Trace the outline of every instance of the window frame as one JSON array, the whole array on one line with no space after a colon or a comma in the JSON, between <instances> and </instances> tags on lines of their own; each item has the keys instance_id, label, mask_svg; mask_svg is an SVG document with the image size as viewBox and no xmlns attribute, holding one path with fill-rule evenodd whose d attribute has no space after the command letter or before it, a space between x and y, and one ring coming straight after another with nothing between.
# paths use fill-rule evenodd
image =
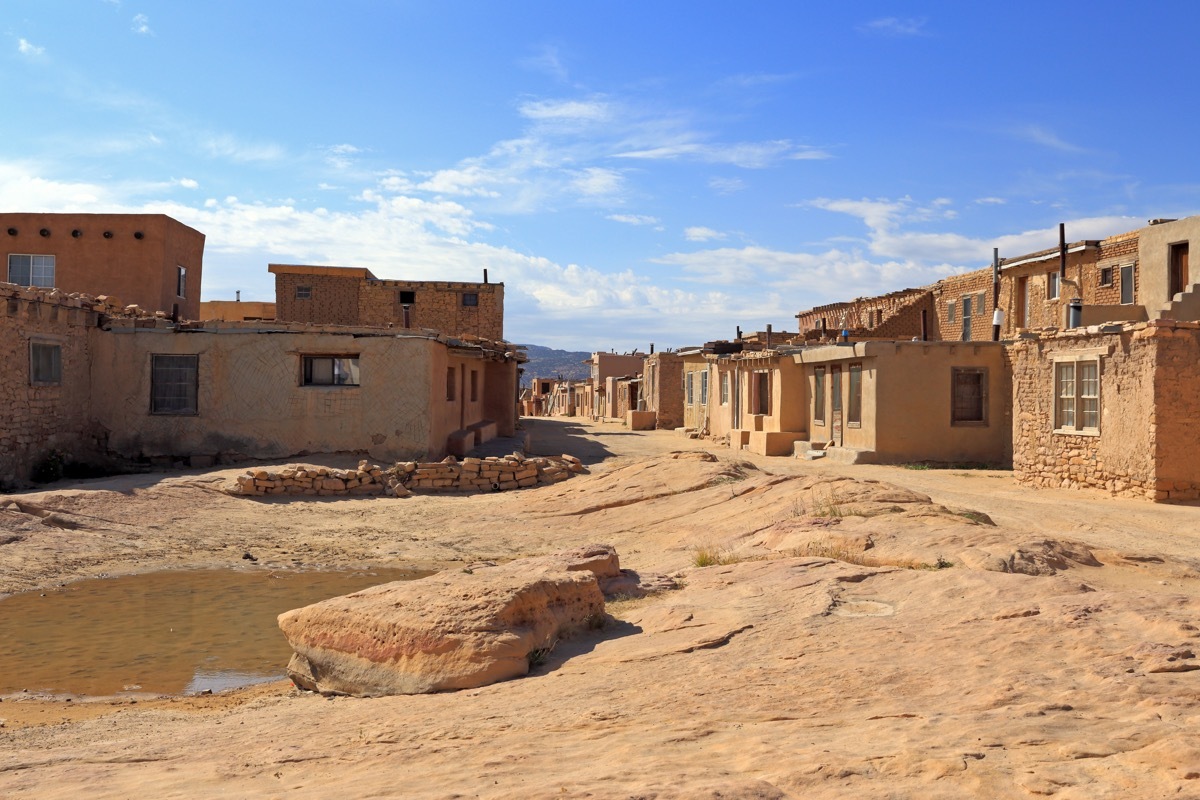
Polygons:
<instances>
[{"instance_id":1,"label":"window frame","mask_svg":"<svg viewBox=\"0 0 1200 800\"><path fill-rule=\"evenodd\" d=\"M827 368L823 366L815 366L814 371L813 412L813 425L826 425L826 380Z\"/></svg>"},{"instance_id":2,"label":"window frame","mask_svg":"<svg viewBox=\"0 0 1200 800\"><path fill-rule=\"evenodd\" d=\"M7 282L26 287L56 288L56 254L8 253L6 278ZM29 259L28 268L28 282L13 280L14 259ZM35 281L35 268L44 270L48 267L44 260L49 260L49 283ZM35 259L42 259L44 263L35 263ZM41 279L45 280L44 271Z\"/></svg>"},{"instance_id":3,"label":"window frame","mask_svg":"<svg viewBox=\"0 0 1200 800\"><path fill-rule=\"evenodd\" d=\"M950 299L947 303L947 322L953 325L956 321L956 301Z\"/></svg>"},{"instance_id":4,"label":"window frame","mask_svg":"<svg viewBox=\"0 0 1200 800\"><path fill-rule=\"evenodd\" d=\"M361 371L359 363L360 354L339 353L335 354L315 353L301 354L300 363L300 386L306 388L348 388L361 386ZM330 382L314 380L315 362L330 360ZM342 360L352 362L350 373L339 373L339 365ZM353 380L337 380L339 374L349 374Z\"/></svg>"},{"instance_id":5,"label":"window frame","mask_svg":"<svg viewBox=\"0 0 1200 800\"><path fill-rule=\"evenodd\" d=\"M1099 436L1102 430L1102 364L1105 353L1085 351L1057 356L1053 360L1052 396L1053 400L1051 424L1053 433L1066 435ZM1064 394L1064 385L1067 380L1071 382L1070 391ZM1086 416L1091 416L1095 424L1089 425L1085 423ZM1083 374L1089 367L1093 373L1089 378ZM1094 393L1085 393L1085 386L1094 389ZM1069 379L1064 379L1064 374L1070 371ZM1065 413L1069 402L1069 414ZM1071 424L1066 424L1069 415ZM1088 408L1089 400L1092 408Z\"/></svg>"},{"instance_id":6,"label":"window frame","mask_svg":"<svg viewBox=\"0 0 1200 800\"><path fill-rule=\"evenodd\" d=\"M461 307L477 308L479 305L479 296L478 292L463 292L461 295Z\"/></svg>"},{"instance_id":7,"label":"window frame","mask_svg":"<svg viewBox=\"0 0 1200 800\"><path fill-rule=\"evenodd\" d=\"M950 391L950 426L955 427L986 427L990 426L989 411L990 389L989 384L990 380L989 369L985 367L961 366L951 368ZM958 416L959 406L959 394L960 376L975 375L979 376L979 419Z\"/></svg>"},{"instance_id":8,"label":"window frame","mask_svg":"<svg viewBox=\"0 0 1200 800\"><path fill-rule=\"evenodd\" d=\"M1059 273L1056 269L1047 273L1046 296L1046 300L1056 300L1060 298L1061 294L1061 282Z\"/></svg>"},{"instance_id":9,"label":"window frame","mask_svg":"<svg viewBox=\"0 0 1200 800\"><path fill-rule=\"evenodd\" d=\"M186 299L186 276L187 270L184 266L178 265L176 267L177 272L176 275L176 296L182 299Z\"/></svg>"},{"instance_id":10,"label":"window frame","mask_svg":"<svg viewBox=\"0 0 1200 800\"><path fill-rule=\"evenodd\" d=\"M31 338L29 342L29 386L62 386L62 342L39 338ZM52 376L48 378L37 376L37 368L38 360L35 354L35 348L52 348L57 351L56 355L50 359Z\"/></svg>"},{"instance_id":11,"label":"window frame","mask_svg":"<svg viewBox=\"0 0 1200 800\"><path fill-rule=\"evenodd\" d=\"M708 405L708 380L709 374L707 369L700 372L700 405Z\"/></svg>"},{"instance_id":12,"label":"window frame","mask_svg":"<svg viewBox=\"0 0 1200 800\"><path fill-rule=\"evenodd\" d=\"M1098 286L1103 287L1112 287L1114 284L1114 265L1107 265L1099 268L1098 279Z\"/></svg>"},{"instance_id":13,"label":"window frame","mask_svg":"<svg viewBox=\"0 0 1200 800\"><path fill-rule=\"evenodd\" d=\"M416 294L415 290L397 290L397 303L402 306L407 305L411 306L415 304Z\"/></svg>"},{"instance_id":14,"label":"window frame","mask_svg":"<svg viewBox=\"0 0 1200 800\"><path fill-rule=\"evenodd\" d=\"M1119 266L1120 294L1120 305L1134 305L1136 300L1135 265L1133 263ZM1128 287L1128 300L1126 300L1126 287ZM1128 270L1128 280L1125 278Z\"/></svg>"},{"instance_id":15,"label":"window frame","mask_svg":"<svg viewBox=\"0 0 1200 800\"><path fill-rule=\"evenodd\" d=\"M729 405L730 399L730 372L722 372L720 375L720 405L725 406Z\"/></svg>"},{"instance_id":16,"label":"window frame","mask_svg":"<svg viewBox=\"0 0 1200 800\"><path fill-rule=\"evenodd\" d=\"M974 295L965 295L961 297L961 341L971 341L972 334Z\"/></svg>"},{"instance_id":17,"label":"window frame","mask_svg":"<svg viewBox=\"0 0 1200 800\"><path fill-rule=\"evenodd\" d=\"M310 285L297 285L295 288L295 300L312 300L313 287Z\"/></svg>"},{"instance_id":18,"label":"window frame","mask_svg":"<svg viewBox=\"0 0 1200 800\"><path fill-rule=\"evenodd\" d=\"M149 414L157 416L199 416L198 401L199 367L199 354L172 354L152 353L150 360L150 379ZM190 380L182 380L164 383L160 375L160 368L164 371L171 369L185 369L191 372ZM173 408L170 401L180 399L170 397L159 389L165 390L169 386L182 386L184 390L182 407ZM177 360L176 366L171 367L166 360Z\"/></svg>"},{"instance_id":19,"label":"window frame","mask_svg":"<svg viewBox=\"0 0 1200 800\"><path fill-rule=\"evenodd\" d=\"M848 365L848 382L849 400L846 412L846 423L847 427L861 428L862 420L862 380L863 366L862 362L853 362Z\"/></svg>"}]
</instances>

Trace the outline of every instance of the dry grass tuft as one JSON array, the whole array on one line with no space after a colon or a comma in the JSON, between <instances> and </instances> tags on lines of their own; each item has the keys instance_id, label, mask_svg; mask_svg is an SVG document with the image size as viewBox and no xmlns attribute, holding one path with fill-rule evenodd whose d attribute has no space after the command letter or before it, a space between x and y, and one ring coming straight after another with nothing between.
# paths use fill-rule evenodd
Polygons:
<instances>
[{"instance_id":1,"label":"dry grass tuft","mask_svg":"<svg viewBox=\"0 0 1200 800\"><path fill-rule=\"evenodd\" d=\"M692 563L697 567L721 566L738 563L744 559L726 548L722 548L712 545L699 545L693 548Z\"/></svg>"}]
</instances>

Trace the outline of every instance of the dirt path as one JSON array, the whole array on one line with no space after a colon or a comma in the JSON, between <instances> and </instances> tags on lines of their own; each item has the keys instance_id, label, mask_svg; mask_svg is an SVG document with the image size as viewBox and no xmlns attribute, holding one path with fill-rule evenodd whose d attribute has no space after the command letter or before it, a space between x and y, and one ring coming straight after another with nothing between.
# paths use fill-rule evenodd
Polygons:
<instances>
[{"instance_id":1,"label":"dirt path","mask_svg":"<svg viewBox=\"0 0 1200 800\"><path fill-rule=\"evenodd\" d=\"M615 619L605 630L564 643L531 677L466 692L369 700L310 697L279 683L209 697L51 700L8 696L0 704L0 797L406 796L421 797L1182 797L1198 792L1200 750L1191 734L1200 720L1197 508L1112 500L1089 492L1021 490L1006 473L849 466L749 456L665 432L632 433L617 425L529 420L533 452L578 454L592 472L551 487L476 496L277 501L229 497L216 489L237 470L123 477L0 498L0 557L0 594L96 575L180 567L422 566L543 553L592 541L613 542L627 567L678 574L683 589L609 608ZM707 547L728 564L697 569L692 562Z\"/></svg>"}]
</instances>

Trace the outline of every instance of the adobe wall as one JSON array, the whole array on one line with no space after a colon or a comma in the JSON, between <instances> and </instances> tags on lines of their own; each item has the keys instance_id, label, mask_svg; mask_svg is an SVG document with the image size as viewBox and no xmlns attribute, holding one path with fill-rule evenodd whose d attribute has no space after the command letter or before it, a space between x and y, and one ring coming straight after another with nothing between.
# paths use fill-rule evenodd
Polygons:
<instances>
[{"instance_id":1,"label":"adobe wall","mask_svg":"<svg viewBox=\"0 0 1200 800\"><path fill-rule=\"evenodd\" d=\"M430 413L431 398L444 400L445 370L449 362L444 345L424 338L354 337L345 332L261 333L253 329L238 331L234 322L220 332L204 330L177 332L167 329L137 328L125 321L115 321L112 331L93 331L93 413L110 434L108 447L125 457L147 457L239 454L261 458L280 458L304 452L331 452L366 449L375 459L421 459L444 452L447 434L458 427L455 412L453 429ZM198 415L192 416L149 414L151 354L199 354ZM359 355L361 386L300 386L301 355Z\"/></svg>"},{"instance_id":2,"label":"adobe wall","mask_svg":"<svg viewBox=\"0 0 1200 800\"><path fill-rule=\"evenodd\" d=\"M1154 499L1161 501L1183 501L1200 499L1200 388L1200 323L1160 320L1157 325L1153 323L1139 335L1156 344L1156 354L1153 413L1148 425L1154 435L1156 474Z\"/></svg>"},{"instance_id":3,"label":"adobe wall","mask_svg":"<svg viewBox=\"0 0 1200 800\"><path fill-rule=\"evenodd\" d=\"M929 288L903 290L876 297L858 298L853 301L820 306L797 315L800 337L807 339L818 338L822 329L820 321L825 320L827 337L836 340L844 326L850 330L852 337L869 336L873 338L908 339L921 336L921 310L927 310L928 335L933 339L935 320L932 313L933 307Z\"/></svg>"},{"instance_id":4,"label":"adobe wall","mask_svg":"<svg viewBox=\"0 0 1200 800\"><path fill-rule=\"evenodd\" d=\"M415 301L409 307L409 327L430 329L453 335L470 335L495 341L503 339L503 312L504 290L503 284L487 284L448 282L424 282L389 280L365 280L358 283L359 297L358 305L360 317L356 324L404 327L404 310L400 302L400 291L413 292ZM474 306L463 306L463 293L476 294L478 304Z\"/></svg>"},{"instance_id":5,"label":"adobe wall","mask_svg":"<svg viewBox=\"0 0 1200 800\"><path fill-rule=\"evenodd\" d=\"M359 318L359 271L350 270L344 275L334 275L315 273L304 273L276 272L276 317L278 321L336 325L357 325ZM297 298L297 287L311 287L310 297L306 299Z\"/></svg>"},{"instance_id":6,"label":"adobe wall","mask_svg":"<svg viewBox=\"0 0 1200 800\"><path fill-rule=\"evenodd\" d=\"M0 250L4 255L0 270L0 280L7 280L8 254L55 255L55 286L65 292L115 296L124 304L136 304L149 311L171 312L176 304L183 319L199 318L205 235L165 215L155 214L52 214L9 213L0 215ZM185 266L185 298L176 296L176 266Z\"/></svg>"},{"instance_id":7,"label":"adobe wall","mask_svg":"<svg viewBox=\"0 0 1200 800\"><path fill-rule=\"evenodd\" d=\"M701 402L702 394L702 374L709 374L709 364L702 354L683 357L682 367L683 419L682 426L698 430L704 430L708 425L706 404ZM688 403L687 385L690 380L692 388L692 402ZM710 391L709 400L711 403L711 382L708 387Z\"/></svg>"},{"instance_id":8,"label":"adobe wall","mask_svg":"<svg viewBox=\"0 0 1200 800\"><path fill-rule=\"evenodd\" d=\"M1146 306L1152 319L1156 317L1156 312L1171 299L1168 295L1169 287L1169 246L1174 243L1196 241L1200 242L1200 217L1194 216L1172 222L1149 226L1139 230L1138 257L1142 291L1137 301ZM1190 264L1190 283L1200 282L1200 269L1193 258Z\"/></svg>"},{"instance_id":9,"label":"adobe wall","mask_svg":"<svg viewBox=\"0 0 1200 800\"><path fill-rule=\"evenodd\" d=\"M1026 338L1009 346L1013 376L1013 466L1015 480L1026 485L1055 488L1096 488L1118 496L1156 498L1159 490L1156 475L1156 444L1170 425L1161 425L1156 415L1156 374L1162 337L1149 335L1150 328L1143 322L1112 333L1089 332L1085 329ZM1100 358L1100 435L1054 433L1054 356L1094 351L1104 354ZM1189 425L1182 419L1171 432L1189 446L1194 446L1196 435L1178 429ZM1168 351L1188 349L1167 346ZM1194 405L1194 400L1184 400L1184 405ZM1179 379L1182 385L1191 381Z\"/></svg>"},{"instance_id":10,"label":"adobe wall","mask_svg":"<svg viewBox=\"0 0 1200 800\"><path fill-rule=\"evenodd\" d=\"M10 284L0 284L0 362L5 366L0 371L0 485L28 481L33 467L55 449L71 460L84 461L104 453L100 434L90 422L89 332L96 326L97 314L89 302L56 291L23 289ZM31 385L30 344L32 340L59 345L61 349L61 383L57 385Z\"/></svg>"},{"instance_id":11,"label":"adobe wall","mask_svg":"<svg viewBox=\"0 0 1200 800\"><path fill-rule=\"evenodd\" d=\"M272 321L276 319L275 303L259 301L205 301L200 303L199 320L242 321Z\"/></svg>"},{"instance_id":12,"label":"adobe wall","mask_svg":"<svg viewBox=\"0 0 1200 800\"><path fill-rule=\"evenodd\" d=\"M647 402L646 409L656 412L656 427L660 429L672 429L683 426L682 359L677 353L656 353L648 356L645 360L643 375L643 392Z\"/></svg>"}]
</instances>

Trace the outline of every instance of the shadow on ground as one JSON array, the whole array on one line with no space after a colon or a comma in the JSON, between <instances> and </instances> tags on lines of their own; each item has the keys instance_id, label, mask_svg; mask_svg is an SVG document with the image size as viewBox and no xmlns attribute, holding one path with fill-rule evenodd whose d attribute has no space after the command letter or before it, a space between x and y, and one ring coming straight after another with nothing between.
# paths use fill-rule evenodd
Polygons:
<instances>
[{"instance_id":1,"label":"shadow on ground","mask_svg":"<svg viewBox=\"0 0 1200 800\"><path fill-rule=\"evenodd\" d=\"M528 418L522 418L522 425L530 435L529 454L553 456L567 454L577 456L586 466L599 463L612 456L613 452L603 444L593 438L599 435L608 435L590 431L568 419L554 418Z\"/></svg>"}]
</instances>

